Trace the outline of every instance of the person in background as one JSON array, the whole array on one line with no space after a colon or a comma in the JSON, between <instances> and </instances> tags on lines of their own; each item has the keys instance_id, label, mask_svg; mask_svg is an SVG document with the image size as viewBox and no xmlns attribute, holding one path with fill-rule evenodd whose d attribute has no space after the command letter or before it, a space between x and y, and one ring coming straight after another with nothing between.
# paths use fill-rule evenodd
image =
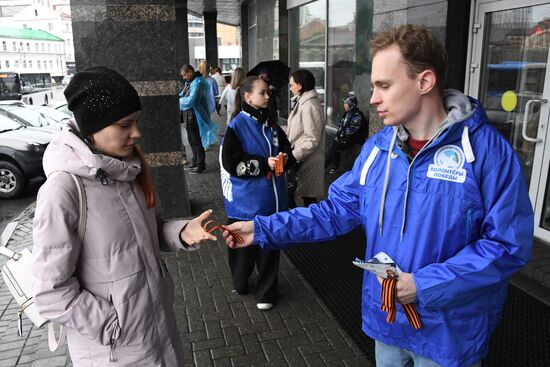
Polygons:
<instances>
[{"instance_id":1,"label":"person in background","mask_svg":"<svg viewBox=\"0 0 550 367\"><path fill-rule=\"evenodd\" d=\"M210 76L209 71L210 67L207 61L205 60L198 64L197 71L202 77L202 79L206 81L208 86L206 89L207 93L208 109L208 113L211 113L215 111L216 100L215 96L219 94L217 84L215 80Z\"/></svg>"},{"instance_id":2,"label":"person in background","mask_svg":"<svg viewBox=\"0 0 550 367\"><path fill-rule=\"evenodd\" d=\"M234 223L227 228L242 238L245 243L236 245L228 231L224 231L228 244L236 249L254 243L266 250L284 249L294 244L331 240L362 225L366 235L365 259L370 259L380 252L386 253L402 270L397 280L384 280L367 271L364 276L362 294L362 328L366 335L375 340L376 365L380 367L429 366L462 367L481 366L481 360L488 354L490 340L501 319L510 277L531 259L534 228L534 215L520 161L512 146L490 123L480 102L455 90L444 90L447 59L445 48L426 27L406 25L379 33L371 40L372 68L371 80L373 89L371 101L386 126L366 142L352 170L344 174L330 186L328 199L318 204L266 217L258 216L251 222ZM387 313L380 308L390 299L397 300Z\"/></svg>"},{"instance_id":3,"label":"person in background","mask_svg":"<svg viewBox=\"0 0 550 367\"><path fill-rule=\"evenodd\" d=\"M325 168L332 164L332 166L327 173L331 174L335 174L339 172L340 162L340 156L342 152L351 147L357 142L356 136L361 132L361 125L365 120L363 113L359 110L357 98L352 94L348 94L343 100L345 113L338 127L335 138L330 147L325 162Z\"/></svg>"},{"instance_id":4,"label":"person in background","mask_svg":"<svg viewBox=\"0 0 550 367\"><path fill-rule=\"evenodd\" d=\"M235 97L238 89L241 83L245 77L245 73L243 69L238 66L234 71L232 75L230 84L228 84L222 93L220 100L220 105L225 105L227 110L227 125L230 121L235 108Z\"/></svg>"},{"instance_id":5,"label":"person in background","mask_svg":"<svg viewBox=\"0 0 550 367\"><path fill-rule=\"evenodd\" d=\"M216 97L216 112L217 116L221 116L220 112L221 108L221 104L219 103L220 101L221 95L226 86L225 78L223 77L222 73L221 68L217 67L214 70L214 75L213 73L212 77L215 81L217 85L218 94L214 97Z\"/></svg>"},{"instance_id":6,"label":"person in background","mask_svg":"<svg viewBox=\"0 0 550 367\"><path fill-rule=\"evenodd\" d=\"M33 231L33 250L34 300L41 316L66 327L68 347L73 366L110 366L159 365L175 367L184 365L183 348L178 331L174 309L174 284L159 251L197 250L201 242L217 239L202 229L201 222L210 216L211 210L192 220L163 221L155 214L158 205L149 168L138 145L141 105L138 93L126 79L114 70L98 66L83 70L74 76L64 92L74 117L49 145L44 154L43 164L47 179L38 194ZM87 212L84 239L79 237L79 197L77 185L70 174L78 176L84 188Z\"/></svg>"},{"instance_id":7,"label":"person in background","mask_svg":"<svg viewBox=\"0 0 550 367\"><path fill-rule=\"evenodd\" d=\"M265 81L268 87L269 99L268 105L269 117L274 123L278 123L278 115L277 102L279 91L271 82L271 78L268 70L264 69L259 71L258 75L261 79Z\"/></svg>"},{"instance_id":8,"label":"person in background","mask_svg":"<svg viewBox=\"0 0 550 367\"><path fill-rule=\"evenodd\" d=\"M292 156L290 144L283 130L275 123L270 120L267 108L269 97L267 84L260 77L251 76L244 79L237 91L235 105L240 107L233 112L233 117L229 124L220 148L220 163L222 186L226 211L229 224L237 221L253 219L255 215L267 215L288 209L285 175L276 171L277 160L281 159L283 168L292 166L295 162ZM278 269L280 253L276 250L263 250L258 247L249 247L240 249L228 249L228 258L235 291L239 294L247 294L249 286L249 278L256 265L258 272L255 293L258 309L265 310L271 309L277 298Z\"/></svg>"},{"instance_id":9,"label":"person in background","mask_svg":"<svg viewBox=\"0 0 550 367\"><path fill-rule=\"evenodd\" d=\"M324 187L325 128L323 107L315 89L315 77L309 70L299 69L291 74L289 82L293 96L291 100L291 110L288 120L287 134L293 148L293 154L299 164L289 173L289 192L290 208L296 207L295 198L300 197L306 207L325 195Z\"/></svg>"},{"instance_id":10,"label":"person in background","mask_svg":"<svg viewBox=\"0 0 550 367\"><path fill-rule=\"evenodd\" d=\"M182 112L182 120L186 125L188 138L193 154L191 164L184 167L191 174L198 174L202 173L206 170L205 155L205 149L217 141L216 133L219 127L210 120L210 113L208 112L209 94L210 87L207 81L202 78L201 75L195 72L192 66L184 64L181 69L182 76L185 81L184 89L180 93L180 109Z\"/></svg>"}]
</instances>

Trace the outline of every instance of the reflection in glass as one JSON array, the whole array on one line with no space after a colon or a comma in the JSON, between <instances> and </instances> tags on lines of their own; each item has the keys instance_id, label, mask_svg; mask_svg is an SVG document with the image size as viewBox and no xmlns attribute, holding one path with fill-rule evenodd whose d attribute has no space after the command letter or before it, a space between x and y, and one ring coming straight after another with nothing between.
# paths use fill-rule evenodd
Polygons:
<instances>
[{"instance_id":1,"label":"reflection in glass","mask_svg":"<svg viewBox=\"0 0 550 367\"><path fill-rule=\"evenodd\" d=\"M550 14L550 5L536 6L500 11L491 13L486 16L487 31L485 35L483 65L481 81L480 99L485 108L490 121L511 143L520 158L526 179L530 182L532 168L535 149L535 144L524 140L521 133L526 104L529 100L542 97L550 39L550 22L547 18ZM527 135L534 138L537 134L540 111L540 105L535 105L530 111L527 128ZM512 97L512 102L506 103L505 92Z\"/></svg>"},{"instance_id":2,"label":"reflection in glass","mask_svg":"<svg viewBox=\"0 0 550 367\"><path fill-rule=\"evenodd\" d=\"M326 0L319 0L303 6L291 9L289 12L290 34L289 32L290 46L290 56L289 54L291 72L301 68L310 70L316 78L316 87L320 100L324 102L325 85L324 87L325 69L325 56Z\"/></svg>"},{"instance_id":3,"label":"reflection in glass","mask_svg":"<svg viewBox=\"0 0 550 367\"><path fill-rule=\"evenodd\" d=\"M546 182L547 184L545 195L544 204L542 208L542 213L540 227L547 229L545 230L550 230L550 172L549 170L548 175Z\"/></svg>"},{"instance_id":4,"label":"reflection in glass","mask_svg":"<svg viewBox=\"0 0 550 367\"><path fill-rule=\"evenodd\" d=\"M328 108L327 117L327 122L329 126L337 127L344 113L343 98L352 90L359 100L359 107L364 113L368 107L370 96L370 60L368 50L368 43L372 34L372 0L340 0L338 1L329 1L327 69L327 94L326 103Z\"/></svg>"}]
</instances>

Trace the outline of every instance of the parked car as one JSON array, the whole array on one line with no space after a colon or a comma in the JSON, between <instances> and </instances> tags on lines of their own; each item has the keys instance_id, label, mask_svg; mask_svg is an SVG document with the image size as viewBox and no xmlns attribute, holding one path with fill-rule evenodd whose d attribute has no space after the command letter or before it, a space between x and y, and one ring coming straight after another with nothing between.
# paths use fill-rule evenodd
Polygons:
<instances>
[{"instance_id":1,"label":"parked car","mask_svg":"<svg viewBox=\"0 0 550 367\"><path fill-rule=\"evenodd\" d=\"M73 76L74 75L67 75L65 76L64 76L62 80L62 84L63 86L67 86L71 80Z\"/></svg>"},{"instance_id":2,"label":"parked car","mask_svg":"<svg viewBox=\"0 0 550 367\"><path fill-rule=\"evenodd\" d=\"M67 102L62 102L64 103L58 104L53 106L53 108L67 114L71 116L73 116L73 112L68 109L68 105Z\"/></svg>"},{"instance_id":3,"label":"parked car","mask_svg":"<svg viewBox=\"0 0 550 367\"><path fill-rule=\"evenodd\" d=\"M27 105L23 106L17 105L0 105L0 113L8 117L26 122L35 127L43 127L55 130L60 131L66 123L71 117L71 116L52 108L44 106L31 106Z\"/></svg>"},{"instance_id":4,"label":"parked car","mask_svg":"<svg viewBox=\"0 0 550 367\"><path fill-rule=\"evenodd\" d=\"M8 117L0 114L0 198L14 198L21 194L27 186L29 179L40 176L44 176L42 165L42 159L45 149L55 135L53 132L45 129L31 127Z\"/></svg>"}]
</instances>

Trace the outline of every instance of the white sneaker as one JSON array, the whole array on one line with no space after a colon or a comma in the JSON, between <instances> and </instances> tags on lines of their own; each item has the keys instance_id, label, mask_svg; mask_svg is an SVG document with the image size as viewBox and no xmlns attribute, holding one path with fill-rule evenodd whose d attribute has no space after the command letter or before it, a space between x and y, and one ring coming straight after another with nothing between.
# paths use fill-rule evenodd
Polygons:
<instances>
[{"instance_id":1,"label":"white sneaker","mask_svg":"<svg viewBox=\"0 0 550 367\"><path fill-rule=\"evenodd\" d=\"M273 304L271 303L257 303L257 308L261 310L268 310L272 308L273 306Z\"/></svg>"}]
</instances>

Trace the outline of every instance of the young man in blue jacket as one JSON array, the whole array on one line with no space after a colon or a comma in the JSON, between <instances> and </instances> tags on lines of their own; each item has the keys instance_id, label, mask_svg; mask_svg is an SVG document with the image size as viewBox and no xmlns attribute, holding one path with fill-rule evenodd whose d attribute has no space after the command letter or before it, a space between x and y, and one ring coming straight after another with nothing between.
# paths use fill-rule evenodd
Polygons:
<instances>
[{"instance_id":1,"label":"young man in blue jacket","mask_svg":"<svg viewBox=\"0 0 550 367\"><path fill-rule=\"evenodd\" d=\"M246 245L254 244L267 249L281 249L295 244L335 239L362 224L367 235L366 260L383 251L403 270L396 284L397 312L393 325L386 322L386 313L381 310L381 280L367 271L364 275L362 305L362 330L376 341L377 366L479 366L488 352L489 340L501 317L507 291L507 279L530 260L533 235L533 213L520 163L512 147L490 124L480 102L454 90L443 90L447 54L442 45L425 27L406 25L379 34L371 41L373 90L371 99L386 127L366 142L352 170L341 177L330 186L328 199L308 208L299 208L267 217L257 216L254 221L237 223L227 227L243 237ZM413 304L422 326L415 330L409 323L403 306ZM238 247L229 232L224 232L229 246Z\"/></svg>"}]
</instances>

